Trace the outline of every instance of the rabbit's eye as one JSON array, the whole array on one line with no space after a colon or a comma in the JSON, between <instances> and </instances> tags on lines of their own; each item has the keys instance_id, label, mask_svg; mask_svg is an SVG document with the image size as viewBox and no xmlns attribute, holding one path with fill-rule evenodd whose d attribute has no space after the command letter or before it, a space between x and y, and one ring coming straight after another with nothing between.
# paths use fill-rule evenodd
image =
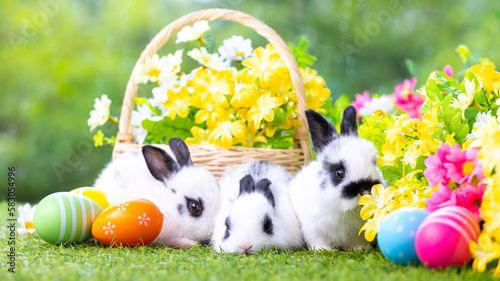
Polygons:
<instances>
[{"instance_id":1,"label":"rabbit's eye","mask_svg":"<svg viewBox=\"0 0 500 281\"><path fill-rule=\"evenodd\" d=\"M201 200L199 201L189 198L186 198L187 208L192 216L197 217L201 216L203 212L203 203Z\"/></svg>"},{"instance_id":2,"label":"rabbit's eye","mask_svg":"<svg viewBox=\"0 0 500 281\"><path fill-rule=\"evenodd\" d=\"M343 168L339 168L335 170L335 176L339 179L343 179L345 175L345 172Z\"/></svg>"}]
</instances>

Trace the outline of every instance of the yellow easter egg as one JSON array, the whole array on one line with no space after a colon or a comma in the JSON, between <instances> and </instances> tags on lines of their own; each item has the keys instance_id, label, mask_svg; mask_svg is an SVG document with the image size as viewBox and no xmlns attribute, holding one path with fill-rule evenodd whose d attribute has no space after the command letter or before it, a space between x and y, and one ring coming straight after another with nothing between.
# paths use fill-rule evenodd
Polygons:
<instances>
[{"instance_id":1,"label":"yellow easter egg","mask_svg":"<svg viewBox=\"0 0 500 281\"><path fill-rule=\"evenodd\" d=\"M107 199L105 194L100 190L96 188L90 187L80 187L69 192L73 193L78 194L86 197L92 200L96 203L104 210L108 207L110 206L110 204Z\"/></svg>"}]
</instances>

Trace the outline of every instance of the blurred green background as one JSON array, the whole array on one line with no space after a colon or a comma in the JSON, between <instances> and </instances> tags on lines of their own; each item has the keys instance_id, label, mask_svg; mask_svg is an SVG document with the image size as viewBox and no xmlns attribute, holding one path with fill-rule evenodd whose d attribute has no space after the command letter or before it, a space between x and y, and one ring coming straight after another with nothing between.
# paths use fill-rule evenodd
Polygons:
<instances>
[{"instance_id":1,"label":"blurred green background","mask_svg":"<svg viewBox=\"0 0 500 281\"><path fill-rule=\"evenodd\" d=\"M410 76L403 61L408 58L415 62L420 87L432 70L451 64L457 70L464 66L455 51L458 44L466 44L473 52L489 58L499 66L500 5L498 1L401 1L354 1L296 0L290 1L256 0L251 1L233 0L120 1L116 0L49 0L21 1L7 0L0 2L0 83L1 87L0 132L0 184L7 186L7 167L14 166L16 171L17 200L35 203L50 193L85 186L91 186L100 171L111 158L111 146L95 148L86 122L95 99L105 93L112 99L111 114L118 117L127 80L143 48L156 33L173 20L190 12L206 8L232 8L251 14L271 26L287 41L295 41L304 33L312 43L310 52L319 58L313 67L325 78L334 98L342 94L352 96L365 90L375 93L392 93L394 86ZM212 31L219 43L235 33L252 39L254 48L266 42L248 28L225 22L211 23ZM171 42L161 50L162 54L173 52L177 47ZM117 127L109 125L103 129L109 135L116 133ZM6 199L7 191L0 193L0 200Z\"/></svg>"}]
</instances>

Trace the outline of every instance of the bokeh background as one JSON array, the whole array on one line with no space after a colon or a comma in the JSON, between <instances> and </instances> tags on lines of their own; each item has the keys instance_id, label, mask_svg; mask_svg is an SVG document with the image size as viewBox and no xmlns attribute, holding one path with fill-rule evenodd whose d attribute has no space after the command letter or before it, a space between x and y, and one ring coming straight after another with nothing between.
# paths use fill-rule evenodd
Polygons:
<instances>
[{"instance_id":1,"label":"bokeh background","mask_svg":"<svg viewBox=\"0 0 500 281\"><path fill-rule=\"evenodd\" d=\"M95 148L86 122L95 99L106 93L112 100L111 115L118 117L126 83L135 63L144 47L159 30L175 19L190 12L206 8L228 8L240 10L260 19L276 30L286 42L295 41L304 33L311 42L310 53L318 57L313 67L325 78L334 98L342 94L350 96L368 90L372 93L392 93L394 86L413 75L417 76L420 87L431 71L450 63L456 70L464 67L455 49L460 44L466 44L473 53L486 57L500 66L500 1L432 1L374 0L370 1L296 0L289 1L267 0L165 0L161 1L101 0L39 0L21 1L7 0L0 3L0 94L0 184L7 186L7 167L14 166L16 170L17 201L36 203L49 193L92 185L99 172L111 158L111 146ZM254 48L266 42L250 29L229 22L214 22L210 33L215 35L219 43L233 34L251 38ZM159 53L168 54L178 47L170 41ZM117 126L108 125L103 130L109 135L116 133ZM415 64L414 73L410 73L404 62L409 59ZM5 199L7 191L0 193L0 200Z\"/></svg>"}]
</instances>

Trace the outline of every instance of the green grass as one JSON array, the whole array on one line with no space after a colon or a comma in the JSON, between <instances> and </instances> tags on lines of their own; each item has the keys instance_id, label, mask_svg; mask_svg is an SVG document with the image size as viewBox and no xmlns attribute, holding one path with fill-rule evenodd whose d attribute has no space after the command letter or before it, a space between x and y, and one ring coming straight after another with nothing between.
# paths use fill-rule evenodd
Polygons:
<instances>
[{"instance_id":1,"label":"green grass","mask_svg":"<svg viewBox=\"0 0 500 281\"><path fill-rule=\"evenodd\" d=\"M282 252L271 250L250 256L218 254L209 247L199 246L184 250L150 246L133 248L108 248L94 241L66 246L57 246L46 243L37 236L26 238L16 237L16 273L12 274L7 271L8 267L4 259L8 249L6 227L2 227L0 233L0 243L2 251L2 267L1 280L121 280L263 280L313 280L317 279L332 280L426 280L458 280L477 281L495 280L491 274L473 272L471 267L451 268L441 271L429 270L422 266L398 266L390 262L377 250L356 253L338 252L311 252L306 250ZM0 220L7 224L7 206L4 201L0 205Z\"/></svg>"}]
</instances>

